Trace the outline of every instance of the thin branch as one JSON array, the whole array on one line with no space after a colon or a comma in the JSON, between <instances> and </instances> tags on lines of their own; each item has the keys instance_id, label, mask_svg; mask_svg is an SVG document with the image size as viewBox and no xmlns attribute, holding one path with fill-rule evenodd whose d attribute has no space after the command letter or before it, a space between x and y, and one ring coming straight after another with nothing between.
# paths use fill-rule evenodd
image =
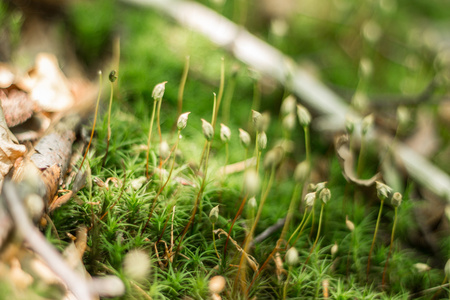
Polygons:
<instances>
[{"instance_id":1,"label":"thin branch","mask_svg":"<svg viewBox=\"0 0 450 300\"><path fill-rule=\"evenodd\" d=\"M93 294L89 289L88 283L85 279L70 268L56 249L50 245L40 231L33 225L26 212L18 193L17 189L12 182L5 182L3 188L3 193L2 197L5 202L16 227L18 233L30 246L47 264L51 270L61 278L67 286L70 291L74 294L76 298L81 300L86 299L92 299Z\"/></svg>"}]
</instances>

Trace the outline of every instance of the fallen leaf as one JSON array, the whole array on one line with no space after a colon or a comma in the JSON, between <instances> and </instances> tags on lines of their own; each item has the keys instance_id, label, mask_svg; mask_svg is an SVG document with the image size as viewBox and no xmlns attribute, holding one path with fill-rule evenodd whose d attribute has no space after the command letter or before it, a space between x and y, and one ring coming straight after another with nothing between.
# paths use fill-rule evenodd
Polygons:
<instances>
[{"instance_id":1,"label":"fallen leaf","mask_svg":"<svg viewBox=\"0 0 450 300\"><path fill-rule=\"evenodd\" d=\"M29 84L31 88L30 93L30 98L34 101L44 110L50 112L57 112L66 110L72 106L74 99L68 82L65 76L60 69L58 65L57 59L54 55L46 53L42 53L37 56L34 69L29 72L30 77Z\"/></svg>"},{"instance_id":2,"label":"fallen leaf","mask_svg":"<svg viewBox=\"0 0 450 300\"><path fill-rule=\"evenodd\" d=\"M377 180L381 177L381 173L377 173L369 179L359 179L356 175L354 169L354 157L352 153L349 149L349 141L347 135L341 135L335 139L335 147L339 162L343 171L343 175L346 179L346 180L354 183L361 186L370 186L374 184L376 180Z\"/></svg>"},{"instance_id":3,"label":"fallen leaf","mask_svg":"<svg viewBox=\"0 0 450 300\"><path fill-rule=\"evenodd\" d=\"M16 159L24 155L26 151L26 147L17 143L17 139L15 137L10 131L7 125L4 117L3 110L0 105L0 186L5 176L9 171L13 165Z\"/></svg>"},{"instance_id":4,"label":"fallen leaf","mask_svg":"<svg viewBox=\"0 0 450 300\"><path fill-rule=\"evenodd\" d=\"M69 192L59 197L54 201L53 201L49 207L48 212L50 213L56 209L57 208L61 207L61 206L69 201L73 195L73 193L74 192L70 191Z\"/></svg>"},{"instance_id":5,"label":"fallen leaf","mask_svg":"<svg viewBox=\"0 0 450 300\"><path fill-rule=\"evenodd\" d=\"M6 123L8 127L12 127L23 123L27 120L33 115L34 111L34 106L33 102L29 99L27 94L21 91L17 90L12 90L7 94L2 90L0 90L0 100L5 116Z\"/></svg>"}]
</instances>

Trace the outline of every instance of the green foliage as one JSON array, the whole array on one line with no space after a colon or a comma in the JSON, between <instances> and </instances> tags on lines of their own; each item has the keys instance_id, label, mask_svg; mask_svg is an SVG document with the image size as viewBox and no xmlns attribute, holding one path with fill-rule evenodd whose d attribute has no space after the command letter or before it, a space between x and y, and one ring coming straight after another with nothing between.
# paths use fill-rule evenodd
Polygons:
<instances>
[{"instance_id":1,"label":"green foliage","mask_svg":"<svg viewBox=\"0 0 450 300\"><path fill-rule=\"evenodd\" d=\"M210 295L208 284L212 276L223 275L227 283L222 295L224 299L243 299L247 296L262 299L301 299L322 298L327 289L330 299L405 299L410 295L440 285L444 274L438 267L421 274L413 265L418 262L427 263L426 251L410 246L409 233L417 228L413 216L417 205L414 199L414 185L408 182L399 214L393 249L387 269L387 286L381 287L383 269L388 255L390 235L393 221L393 209L387 201L380 217L380 226L373 253L369 277L366 279L366 268L379 206L374 186L363 188L347 182L326 136L312 127L309 139L298 123L288 142L294 149L285 151L283 161L276 169L273 187L267 191L267 200L261 211L261 219L255 227L255 236L286 216L294 187L293 172L297 162L305 160L305 145L311 144L312 183L327 181L332 197L324 207L322 225L317 246L314 242L318 229L320 203L306 211L309 217L298 239L293 238L290 244L299 250L301 264L289 268L284 262L286 241L298 226L306 208L301 196L294 200L299 203L285 232L287 237L279 250L278 266L270 258L259 274L250 268L251 259L245 260L246 268L240 261L245 242L254 221L254 215L245 207L231 230L226 257L224 251L226 235L245 195L242 170L225 175L221 168L226 160L224 144L220 141L218 126L213 137L208 171L198 167L204 143L200 119L212 120L213 94L219 89L220 57L226 57L226 85L231 79L231 66L236 63L241 68L237 74L230 121L229 163L240 163L246 155L238 137L238 128L243 128L251 133L253 140L248 153L250 158L253 154L255 130L250 124L251 108L272 111L272 121L267 132L269 150L282 141L281 117L278 113L283 88L266 86L260 108L251 107L255 84L262 82L242 65L198 35L167 21L157 13L120 5L120 17L117 5L109 1L75 3L69 14L69 23L76 37L78 48L87 61L97 61L111 38L111 34L117 27L123 34L121 64L113 103L110 145L106 165L102 167L108 129L105 113L96 127L97 135L87 159L91 174L86 187L79 191L74 199L52 214L51 219L57 231L46 228L46 237L61 249L69 243L68 233L73 235L80 226L89 227L87 252L83 258L88 271L94 275L108 273L120 275L127 288L126 299L175 299L187 296L197 299L207 299ZM275 38L267 23L248 25L292 57L310 61L317 66L324 81L332 84L345 95L350 90L362 90L365 94L392 93L418 94L435 74L426 55L415 45L409 52L418 58L415 75L410 77L411 68L392 60L407 49L387 49L383 54L379 48L392 37L406 43L404 33L410 21L404 12L398 12L399 24L391 31L384 23L394 15L373 2L374 13L354 2L336 12L335 24L304 16L290 20L287 37ZM178 86L186 54L191 56L191 68L184 93L183 112L192 111L178 146L180 153L172 153L167 161L159 160L159 136L154 132L150 154L150 177L145 179L146 141L152 107L151 93L155 84L167 80L161 111L162 138L172 147L176 138L171 130L177 119L176 111ZM122 263L126 253L133 249L141 249L152 256L152 270L146 281L137 283L125 276ZM249 255L258 263L260 268L274 248L281 233L280 229L262 241L247 249ZM368 141L363 177L370 178L380 167L379 154L387 151ZM372 44L358 33L363 21L370 18L382 26L383 35L380 41ZM361 89L359 82L363 76L358 72L360 60L368 56L374 63L374 73ZM224 230L215 235L219 258L214 250L211 224L208 218L209 211L218 204L221 212L214 228ZM240 1L227 1L224 7L214 3L216 9L233 18L233 5ZM450 239L444 236L439 242L442 255L450 251ZM430 9L428 5L414 1L413 14ZM186 227L193 212L197 194L201 205L190 226ZM259 173L263 188L268 186L268 178L261 169ZM172 160L175 167L167 185L158 193L167 179ZM242 266L241 279L246 290L235 279L239 273L237 265ZM350 231L345 225L346 216L354 223L354 230ZM357 50L343 43L354 37ZM329 252L336 241L339 250L332 256ZM263 196L259 192L256 196L258 208ZM107 186L98 183L114 178ZM157 194L156 205L152 212L152 204ZM340 1L328 1L331 7ZM308 7L316 14L315 7ZM99 10L102 14L93 18Z\"/></svg>"}]
</instances>

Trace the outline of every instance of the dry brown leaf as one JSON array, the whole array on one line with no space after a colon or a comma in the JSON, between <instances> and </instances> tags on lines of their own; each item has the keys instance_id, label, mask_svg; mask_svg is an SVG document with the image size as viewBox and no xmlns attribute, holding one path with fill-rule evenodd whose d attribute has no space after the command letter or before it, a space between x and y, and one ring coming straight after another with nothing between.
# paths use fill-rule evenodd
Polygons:
<instances>
[{"instance_id":1,"label":"dry brown leaf","mask_svg":"<svg viewBox=\"0 0 450 300\"><path fill-rule=\"evenodd\" d=\"M374 184L376 180L377 180L381 177L381 173L377 173L369 179L359 179L356 175L354 169L354 157L352 153L349 149L349 141L347 135L341 135L335 139L335 147L339 162L343 171L343 175L347 181L350 181L358 185L363 186L370 186Z\"/></svg>"},{"instance_id":2,"label":"dry brown leaf","mask_svg":"<svg viewBox=\"0 0 450 300\"><path fill-rule=\"evenodd\" d=\"M65 76L61 71L58 65L57 59L54 55L46 53L41 53L36 57L35 67L29 73L30 77L28 81L28 84L31 89L30 94L31 99L37 103L43 110L50 112L57 112L66 110L72 106L74 99L68 82Z\"/></svg>"},{"instance_id":3,"label":"dry brown leaf","mask_svg":"<svg viewBox=\"0 0 450 300\"><path fill-rule=\"evenodd\" d=\"M26 147L17 143L17 139L15 137L10 131L6 123L4 116L3 111L0 106L0 186L6 174L7 174L13 165L16 159L24 155L26 151Z\"/></svg>"},{"instance_id":4,"label":"dry brown leaf","mask_svg":"<svg viewBox=\"0 0 450 300\"><path fill-rule=\"evenodd\" d=\"M49 207L48 212L50 213L57 208L61 207L62 205L66 203L72 198L74 192L70 191L69 192L59 197L54 201L53 201Z\"/></svg>"},{"instance_id":5,"label":"dry brown leaf","mask_svg":"<svg viewBox=\"0 0 450 300\"><path fill-rule=\"evenodd\" d=\"M17 90L12 90L7 94L2 90L0 90L0 100L5 116L6 123L8 127L12 127L25 122L27 120L33 115L34 110L34 106L33 102L29 99L27 94L21 91Z\"/></svg>"},{"instance_id":6,"label":"dry brown leaf","mask_svg":"<svg viewBox=\"0 0 450 300\"><path fill-rule=\"evenodd\" d=\"M2 182L5 176L13 165L15 160L20 157L24 155L26 151L26 147L23 145L17 144L8 139L8 135L4 132L2 127L0 127L0 182Z\"/></svg>"}]
</instances>

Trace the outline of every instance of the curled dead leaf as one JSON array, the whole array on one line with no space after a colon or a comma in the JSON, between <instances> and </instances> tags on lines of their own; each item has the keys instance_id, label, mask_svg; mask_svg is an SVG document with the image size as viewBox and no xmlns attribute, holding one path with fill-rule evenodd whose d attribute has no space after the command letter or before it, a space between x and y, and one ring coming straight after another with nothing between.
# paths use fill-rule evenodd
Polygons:
<instances>
[{"instance_id":1,"label":"curled dead leaf","mask_svg":"<svg viewBox=\"0 0 450 300\"><path fill-rule=\"evenodd\" d=\"M30 77L28 81L28 84L31 89L30 94L31 99L37 103L44 111L55 112L66 110L72 106L74 99L68 82L65 76L59 68L57 59L54 55L46 53L42 53L37 56L34 69L29 72Z\"/></svg>"},{"instance_id":2,"label":"curled dead leaf","mask_svg":"<svg viewBox=\"0 0 450 300\"><path fill-rule=\"evenodd\" d=\"M48 211L50 213L55 210L55 209L60 207L64 204L68 202L72 197L74 192L70 191L69 192L59 197L54 201L50 204Z\"/></svg>"},{"instance_id":3,"label":"curled dead leaf","mask_svg":"<svg viewBox=\"0 0 450 300\"><path fill-rule=\"evenodd\" d=\"M34 110L34 106L33 102L29 99L27 94L21 91L17 90L12 90L7 94L2 90L0 90L0 100L5 116L6 123L8 127L12 127L23 123L30 118L33 114Z\"/></svg>"},{"instance_id":4,"label":"curled dead leaf","mask_svg":"<svg viewBox=\"0 0 450 300\"><path fill-rule=\"evenodd\" d=\"M17 143L17 140L14 135L10 132L5 120L4 116L3 111L0 106L0 185L4 177L9 171L13 165L16 159L24 155L26 151L26 147Z\"/></svg>"},{"instance_id":5,"label":"curled dead leaf","mask_svg":"<svg viewBox=\"0 0 450 300\"><path fill-rule=\"evenodd\" d=\"M376 180L380 179L381 175L380 173L377 173L372 177L368 179L359 179L356 175L354 169L354 157L352 153L349 148L349 141L347 135L341 135L335 139L335 147L338 158L343 172L343 176L349 181L361 186L370 186L374 184Z\"/></svg>"}]
</instances>

